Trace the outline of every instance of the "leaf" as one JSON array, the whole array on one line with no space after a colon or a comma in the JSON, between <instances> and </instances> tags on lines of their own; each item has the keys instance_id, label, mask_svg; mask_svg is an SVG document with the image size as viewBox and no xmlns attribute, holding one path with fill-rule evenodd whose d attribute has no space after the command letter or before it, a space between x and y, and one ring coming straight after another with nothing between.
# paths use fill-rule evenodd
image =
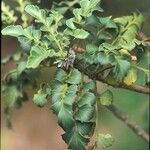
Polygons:
<instances>
[{"instance_id":1,"label":"leaf","mask_svg":"<svg viewBox=\"0 0 150 150\"><path fill-rule=\"evenodd\" d=\"M96 100L96 98L94 94L89 92L85 92L87 93L84 93L82 97L80 98L78 102L78 106L80 107L84 105L88 105L91 106L95 104Z\"/></svg>"},{"instance_id":2,"label":"leaf","mask_svg":"<svg viewBox=\"0 0 150 150\"><path fill-rule=\"evenodd\" d=\"M52 109L54 113L58 116L58 122L61 127L65 130L69 128L73 127L74 123L72 112L72 106L61 102L62 101L59 101L57 102L52 105Z\"/></svg>"},{"instance_id":3,"label":"leaf","mask_svg":"<svg viewBox=\"0 0 150 150\"><path fill-rule=\"evenodd\" d=\"M115 57L115 62L112 64L116 66L114 67L113 71L115 74L116 79L119 81L120 81L124 78L128 71L131 65L130 62L129 62L126 60L119 57Z\"/></svg>"},{"instance_id":4,"label":"leaf","mask_svg":"<svg viewBox=\"0 0 150 150\"><path fill-rule=\"evenodd\" d=\"M47 95L43 90L42 88L38 90L37 94L34 94L33 101L38 107L43 107L47 102L47 98L46 100Z\"/></svg>"},{"instance_id":5,"label":"leaf","mask_svg":"<svg viewBox=\"0 0 150 150\"><path fill-rule=\"evenodd\" d=\"M23 50L23 51L28 52L29 52L29 51L31 47L31 43L32 41L26 37L23 37L22 36L18 37L18 39L19 43L20 41L21 47Z\"/></svg>"},{"instance_id":6,"label":"leaf","mask_svg":"<svg viewBox=\"0 0 150 150\"><path fill-rule=\"evenodd\" d=\"M79 22L80 22L82 18L81 15L81 9L77 8L75 9L73 9L73 13L75 16L76 21Z\"/></svg>"},{"instance_id":7,"label":"leaf","mask_svg":"<svg viewBox=\"0 0 150 150\"><path fill-rule=\"evenodd\" d=\"M76 95L77 90L77 86L76 85L72 85L68 86L67 84L61 84L57 83L56 85L56 82L54 87L52 87L52 103L58 102L59 101L63 101L63 103L70 105L72 105L74 103Z\"/></svg>"},{"instance_id":8,"label":"leaf","mask_svg":"<svg viewBox=\"0 0 150 150\"><path fill-rule=\"evenodd\" d=\"M30 56L28 58L27 62L27 66L25 67L30 68L34 68L38 67L41 62L48 57L51 56L51 57L54 56L54 51L53 50L49 51L44 49L43 47L39 46L33 46L30 52Z\"/></svg>"},{"instance_id":9,"label":"leaf","mask_svg":"<svg viewBox=\"0 0 150 150\"><path fill-rule=\"evenodd\" d=\"M113 144L114 140L114 138L109 134L99 134L97 138L98 144L104 149L111 146Z\"/></svg>"},{"instance_id":10,"label":"leaf","mask_svg":"<svg viewBox=\"0 0 150 150\"><path fill-rule=\"evenodd\" d=\"M75 28L76 30L76 28L73 22L74 20L74 18L72 18L67 20L66 21L66 25L70 28L74 30Z\"/></svg>"},{"instance_id":11,"label":"leaf","mask_svg":"<svg viewBox=\"0 0 150 150\"><path fill-rule=\"evenodd\" d=\"M24 31L22 27L19 25L13 26L15 25L12 25L8 26L2 30L2 34L5 35L14 36L12 37L17 37L23 35Z\"/></svg>"},{"instance_id":12,"label":"leaf","mask_svg":"<svg viewBox=\"0 0 150 150\"><path fill-rule=\"evenodd\" d=\"M117 28L117 26L113 20L112 21L111 16L107 17L99 17L98 19L100 23L100 25L104 26L106 28Z\"/></svg>"},{"instance_id":13,"label":"leaf","mask_svg":"<svg viewBox=\"0 0 150 150\"><path fill-rule=\"evenodd\" d=\"M86 47L87 52L90 53L96 53L94 52L98 51L98 47L96 45L92 44L87 44Z\"/></svg>"},{"instance_id":14,"label":"leaf","mask_svg":"<svg viewBox=\"0 0 150 150\"><path fill-rule=\"evenodd\" d=\"M94 114L94 108L86 104L80 107L79 108L75 115L76 120L80 120L81 122L85 122L89 121L93 118Z\"/></svg>"},{"instance_id":15,"label":"leaf","mask_svg":"<svg viewBox=\"0 0 150 150\"><path fill-rule=\"evenodd\" d=\"M79 84L81 82L82 76L80 72L76 69L74 69L69 73L68 78L66 81L67 83L74 84Z\"/></svg>"},{"instance_id":16,"label":"leaf","mask_svg":"<svg viewBox=\"0 0 150 150\"><path fill-rule=\"evenodd\" d=\"M96 86L94 81L91 81L83 84L83 90L87 91L91 90L94 90Z\"/></svg>"},{"instance_id":17,"label":"leaf","mask_svg":"<svg viewBox=\"0 0 150 150\"><path fill-rule=\"evenodd\" d=\"M128 85L132 85L137 79L137 70L133 68L131 68L128 72L125 78L124 79L124 83Z\"/></svg>"},{"instance_id":18,"label":"leaf","mask_svg":"<svg viewBox=\"0 0 150 150\"><path fill-rule=\"evenodd\" d=\"M87 17L88 17L93 14L91 13L96 10L100 10L101 12L101 8L98 7L98 5L100 1L101 0L81 0L80 3L81 8L82 12L82 16Z\"/></svg>"},{"instance_id":19,"label":"leaf","mask_svg":"<svg viewBox=\"0 0 150 150\"><path fill-rule=\"evenodd\" d=\"M88 0L81 0L80 3L81 9L83 14L82 15L86 16L86 14L87 14L90 7L90 1Z\"/></svg>"},{"instance_id":20,"label":"leaf","mask_svg":"<svg viewBox=\"0 0 150 150\"><path fill-rule=\"evenodd\" d=\"M86 39L89 35L90 34L86 31L82 29L77 29L75 30L74 31L74 32L73 36L78 39Z\"/></svg>"},{"instance_id":21,"label":"leaf","mask_svg":"<svg viewBox=\"0 0 150 150\"><path fill-rule=\"evenodd\" d=\"M143 20L144 20L142 15L140 14L138 14L134 13L133 15L129 16L125 16L117 18L114 19L114 22L119 26L120 30L118 35L114 43L116 45L125 49L131 50L130 51L134 49L136 45L133 41L137 40L136 39L136 37L142 26L143 22Z\"/></svg>"},{"instance_id":22,"label":"leaf","mask_svg":"<svg viewBox=\"0 0 150 150\"><path fill-rule=\"evenodd\" d=\"M52 104L54 104L56 102L60 101L64 99L65 98L61 96L65 96L67 89L68 88L66 84L62 84L59 82L53 82L53 85L51 85L52 89Z\"/></svg>"},{"instance_id":23,"label":"leaf","mask_svg":"<svg viewBox=\"0 0 150 150\"><path fill-rule=\"evenodd\" d=\"M64 134L62 136L63 140L68 144L68 148L74 150L86 150L85 146L86 146L89 141L90 140L86 137L85 137L80 133L81 129L79 129L79 126L74 126L73 128L69 130ZM84 125L82 128L83 132L85 128L84 129Z\"/></svg>"},{"instance_id":24,"label":"leaf","mask_svg":"<svg viewBox=\"0 0 150 150\"><path fill-rule=\"evenodd\" d=\"M89 137L94 133L95 125L96 125L95 122L85 122L83 123L79 121L76 121L76 125L78 129L78 130L81 134L81 135L85 136L89 136Z\"/></svg>"},{"instance_id":25,"label":"leaf","mask_svg":"<svg viewBox=\"0 0 150 150\"><path fill-rule=\"evenodd\" d=\"M63 17L63 15L62 14L58 12L53 10L51 15L52 17L52 19L53 17L56 23L57 25L58 23Z\"/></svg>"},{"instance_id":26,"label":"leaf","mask_svg":"<svg viewBox=\"0 0 150 150\"><path fill-rule=\"evenodd\" d=\"M113 100L113 95L111 91L109 90L106 91L100 95L100 101L102 105L108 106L112 104Z\"/></svg>"},{"instance_id":27,"label":"leaf","mask_svg":"<svg viewBox=\"0 0 150 150\"><path fill-rule=\"evenodd\" d=\"M33 37L34 39L38 41L42 38L41 37L42 34L40 30L32 30L33 32L32 31Z\"/></svg>"},{"instance_id":28,"label":"leaf","mask_svg":"<svg viewBox=\"0 0 150 150\"><path fill-rule=\"evenodd\" d=\"M46 15L46 11L43 9L39 9L39 7L37 6L31 5L27 5L25 8L25 10L28 14L32 16L38 20L43 23L44 22L45 22Z\"/></svg>"},{"instance_id":29,"label":"leaf","mask_svg":"<svg viewBox=\"0 0 150 150\"><path fill-rule=\"evenodd\" d=\"M57 69L57 71L55 73L55 78L54 76L55 80L57 80L61 82L67 77L67 76L66 72L62 69Z\"/></svg>"}]
</instances>

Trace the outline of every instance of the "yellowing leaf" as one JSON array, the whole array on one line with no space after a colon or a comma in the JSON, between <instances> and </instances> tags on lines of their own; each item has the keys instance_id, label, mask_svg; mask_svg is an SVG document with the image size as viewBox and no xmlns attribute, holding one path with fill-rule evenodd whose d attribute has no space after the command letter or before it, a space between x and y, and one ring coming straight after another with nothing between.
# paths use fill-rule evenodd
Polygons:
<instances>
[{"instance_id":1,"label":"yellowing leaf","mask_svg":"<svg viewBox=\"0 0 150 150\"><path fill-rule=\"evenodd\" d=\"M124 83L128 85L132 85L137 79L137 70L133 68L131 68L128 73L126 77L124 79Z\"/></svg>"}]
</instances>

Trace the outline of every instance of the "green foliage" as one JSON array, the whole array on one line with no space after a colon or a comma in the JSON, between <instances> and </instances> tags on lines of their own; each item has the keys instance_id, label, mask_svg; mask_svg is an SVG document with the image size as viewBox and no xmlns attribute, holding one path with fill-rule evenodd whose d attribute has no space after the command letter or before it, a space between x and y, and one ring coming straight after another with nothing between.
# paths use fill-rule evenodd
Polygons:
<instances>
[{"instance_id":1,"label":"green foliage","mask_svg":"<svg viewBox=\"0 0 150 150\"><path fill-rule=\"evenodd\" d=\"M50 50L48 51L43 48L39 46L36 46L32 47L32 48L30 52L30 56L28 57L27 64L27 68L36 68L41 62L42 61L48 57L53 57L55 53L53 50Z\"/></svg>"},{"instance_id":2,"label":"green foliage","mask_svg":"<svg viewBox=\"0 0 150 150\"><path fill-rule=\"evenodd\" d=\"M106 91L100 95L100 103L103 105L108 106L112 104L113 100L113 95L111 91L109 90Z\"/></svg>"},{"instance_id":3,"label":"green foliage","mask_svg":"<svg viewBox=\"0 0 150 150\"><path fill-rule=\"evenodd\" d=\"M42 87L38 90L37 94L34 95L33 100L33 101L37 106L42 107L47 103L47 98L46 100L47 96L46 91L45 93L43 87Z\"/></svg>"},{"instance_id":4,"label":"green foliage","mask_svg":"<svg viewBox=\"0 0 150 150\"><path fill-rule=\"evenodd\" d=\"M99 134L97 138L98 138L98 143L100 146L101 147L104 149L112 145L114 141L114 138L109 134Z\"/></svg>"},{"instance_id":5,"label":"green foliage","mask_svg":"<svg viewBox=\"0 0 150 150\"><path fill-rule=\"evenodd\" d=\"M58 123L65 132L62 136L63 140L68 144L68 149L77 150L84 150L87 148L91 138L95 131L95 126L98 126L97 116L96 114L98 110L98 101L105 106L111 105L113 101L113 95L111 91L107 90L99 96L96 85L95 78L95 74L91 75L92 79L85 82L84 76L79 70L74 68L74 63L82 60L83 64L78 65L85 65L86 63L85 70L90 68L91 70L95 69L95 71L102 79L109 80L117 85L125 84L130 87L135 82L138 77L137 70L144 72L146 79L146 85L149 81L149 70L139 67L140 58L137 51L141 50L144 56L148 47L146 41L139 40L137 36L141 29L143 22L143 18L141 14L135 13L133 15L114 18L112 16L104 17L100 17L99 13L103 11L100 6L100 0L79 0L62 1L58 4L54 4L51 10L42 9L30 2L25 0L15 0L17 4L16 12L17 10L19 12L21 21L20 25L15 25L17 18L14 11L12 10L2 2L2 17L3 23L11 24L2 30L2 35L11 36L17 38L20 43L21 51L2 60L2 66L12 61L18 62L15 68L9 72L2 82L5 104L5 112L7 116L8 123L10 123L10 119L11 113L14 107L19 108L27 97L24 86L29 85L35 88L37 83L37 79L40 72L43 67L57 67L52 84L47 83L45 86L41 86L33 97L33 101L37 106L42 107L47 103L48 97L51 97L51 109L58 119ZM97 141L102 148L106 148L112 145L114 140L108 133L107 135L95 133L98 134ZM71 17L67 18L66 12L69 12ZM139 59L138 61L132 59L133 57ZM92 145L91 149L96 147ZM76 9L76 3L78 7ZM92 12L97 11L97 13Z\"/></svg>"},{"instance_id":6,"label":"green foliage","mask_svg":"<svg viewBox=\"0 0 150 150\"><path fill-rule=\"evenodd\" d=\"M60 69L56 71L56 72L53 83L51 87L52 91L52 109L54 113L58 116L58 122L60 126L64 129L65 133L62 137L63 137L64 141L68 144L69 148L74 150L81 149L79 150L85 149L85 147L89 141L89 136L93 134L95 123L91 120L94 118L95 110L93 106L95 103L96 98L95 97L93 93L83 91L83 93L79 93L78 90L82 86L81 83L81 73L77 70L75 69L71 70L69 74L67 74L64 70Z\"/></svg>"}]
</instances>

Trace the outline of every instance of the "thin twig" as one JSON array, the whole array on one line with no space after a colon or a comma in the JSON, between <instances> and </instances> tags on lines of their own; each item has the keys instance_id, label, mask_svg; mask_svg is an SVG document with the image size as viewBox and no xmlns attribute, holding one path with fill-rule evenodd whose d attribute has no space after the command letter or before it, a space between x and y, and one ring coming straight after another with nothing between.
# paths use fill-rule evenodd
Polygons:
<instances>
[{"instance_id":1,"label":"thin twig","mask_svg":"<svg viewBox=\"0 0 150 150\"><path fill-rule=\"evenodd\" d=\"M140 127L134 122L129 119L127 115L119 110L116 106L112 105L106 107L116 116L116 117L122 121L131 129L132 129L133 132L137 135L144 139L145 141L149 142L149 134L147 133Z\"/></svg>"}]
</instances>

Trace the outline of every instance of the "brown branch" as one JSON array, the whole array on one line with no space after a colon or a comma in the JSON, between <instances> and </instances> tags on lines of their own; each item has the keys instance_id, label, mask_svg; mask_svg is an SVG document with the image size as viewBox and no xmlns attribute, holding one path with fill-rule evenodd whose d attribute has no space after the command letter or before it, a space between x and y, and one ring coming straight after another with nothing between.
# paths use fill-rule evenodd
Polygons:
<instances>
[{"instance_id":1,"label":"brown branch","mask_svg":"<svg viewBox=\"0 0 150 150\"><path fill-rule=\"evenodd\" d=\"M130 120L129 119L127 115L119 110L116 106L112 105L106 107L119 119L123 122L131 129L132 129L133 132L137 135L144 139L145 141L149 142L149 134L147 133L140 127L134 122Z\"/></svg>"},{"instance_id":2,"label":"brown branch","mask_svg":"<svg viewBox=\"0 0 150 150\"><path fill-rule=\"evenodd\" d=\"M103 77L99 72L98 74L97 66L95 65L90 65L81 60L79 61L80 60L75 60L74 67L78 69L90 78L93 79L95 79L104 83L106 83L106 84L116 88L121 88L126 89L132 91L134 91L140 93L146 94L150 94L150 89L142 86L137 85L133 85L129 86L123 83L121 83L115 82L115 83L105 78L103 78Z\"/></svg>"}]
</instances>

